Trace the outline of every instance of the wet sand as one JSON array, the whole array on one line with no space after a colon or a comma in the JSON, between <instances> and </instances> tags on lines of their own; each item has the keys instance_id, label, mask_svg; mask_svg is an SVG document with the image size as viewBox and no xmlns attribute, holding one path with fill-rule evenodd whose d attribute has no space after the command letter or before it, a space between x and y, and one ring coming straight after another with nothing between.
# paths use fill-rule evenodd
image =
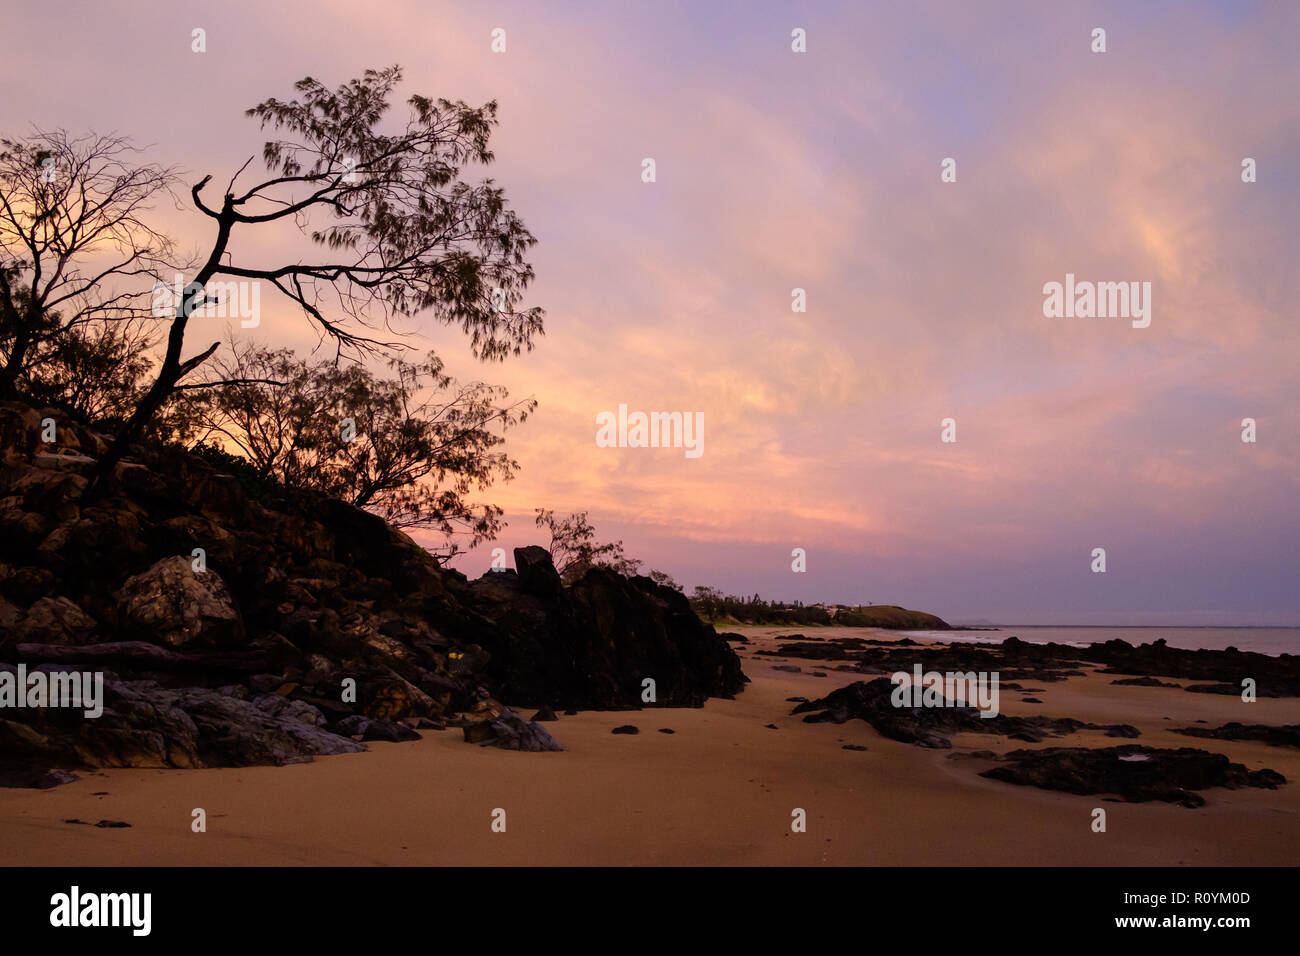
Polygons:
<instances>
[{"instance_id":1,"label":"wet sand","mask_svg":"<svg viewBox=\"0 0 1300 956\"><path fill-rule=\"evenodd\" d=\"M1036 746L1192 746L1223 753L1253 770L1270 766L1290 781L1276 791L1207 789L1199 810L1163 803L1130 804L1006 784L978 777L986 761L948 758L956 752L1034 747L991 734L958 735L952 751L925 749L884 739L865 723L805 724L786 697L817 698L864 675L837 672L814 661L789 659L802 673L781 672L752 654L792 628L735 628L755 641L738 649L751 682L735 701L710 700L704 708L584 713L546 725L566 749L564 753L516 753L467 745L459 730L426 733L417 743L370 743L370 751L284 767L202 770L106 770L49 791L0 789L0 865L530 865L1293 865L1300 854L1300 750L1249 742L1196 739L1168 731L1195 722L1300 723L1300 699L1262 699L1248 706L1235 697L1111 684L1112 676L1093 675L1034 685L1043 704L1025 704L1014 690L1001 692L1001 712L1133 724L1143 732L1137 741L1119 741L1089 730ZM104 829L62 822L67 819L126 821L131 828ZM899 633L816 629L817 637L841 633L897 640ZM191 811L198 806L207 812L207 833L191 832ZM1092 808L1107 809L1108 832L1091 832ZM791 832L793 809L806 810L807 833ZM493 811L505 809L506 833L492 832ZM631 723L639 735L612 735L613 727Z\"/></svg>"}]
</instances>

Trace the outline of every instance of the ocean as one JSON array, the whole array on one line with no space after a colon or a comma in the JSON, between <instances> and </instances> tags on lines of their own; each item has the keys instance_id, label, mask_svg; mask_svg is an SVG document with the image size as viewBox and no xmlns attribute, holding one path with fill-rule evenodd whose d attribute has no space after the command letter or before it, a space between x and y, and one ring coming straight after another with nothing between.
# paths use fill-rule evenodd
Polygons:
<instances>
[{"instance_id":1,"label":"ocean","mask_svg":"<svg viewBox=\"0 0 1300 956\"><path fill-rule=\"evenodd\" d=\"M918 638L923 635L939 640L954 642L1000 642L1013 635L1029 643L1060 643L1078 646L1115 639L1123 640L1134 645L1152 642L1162 637L1170 646L1187 649L1223 649L1231 645L1242 651L1251 651L1275 656L1283 654L1300 654L1300 628L1254 627L1144 627L1008 625L999 624L996 631L910 631L905 633Z\"/></svg>"}]
</instances>

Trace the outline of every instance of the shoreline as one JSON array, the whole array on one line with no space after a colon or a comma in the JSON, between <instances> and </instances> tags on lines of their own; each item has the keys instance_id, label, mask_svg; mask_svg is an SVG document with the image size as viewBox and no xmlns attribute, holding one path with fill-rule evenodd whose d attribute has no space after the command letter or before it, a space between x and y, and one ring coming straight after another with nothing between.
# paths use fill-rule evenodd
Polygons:
<instances>
[{"instance_id":1,"label":"shoreline","mask_svg":"<svg viewBox=\"0 0 1300 956\"><path fill-rule=\"evenodd\" d=\"M955 734L952 750L929 750L885 738L860 719L837 725L804 723L786 697L822 697L864 675L834 670L827 662L759 655L773 637L760 627L735 629L751 642L735 646L752 681L734 700L711 698L703 707L584 712L546 725L566 749L558 753L521 753L468 745L458 730L425 733L423 739L286 766L198 770L100 770L52 790L0 790L0 863L7 865L746 865L1294 865L1300 821L1300 750L1250 741L1192 739L1169 730L1203 719L1210 728L1238 719L1273 725L1300 723L1300 698L1261 698L1244 718L1237 698L1113 684L1090 665L1087 675L1035 686L1041 706L1006 691L1002 711L1013 716L1049 715L1137 725L1144 746L1204 748L1256 769L1271 767L1291 781L1275 790L1204 789L1207 805L1196 810L1164 803L1127 803L1003 783L978 776L976 750L1003 752L1026 745L987 734ZM1082 731L1048 745L1103 748L1117 743L1098 732ZM1107 808L1109 832L1090 832L1092 808ZM114 829L66 823L67 819L123 821L131 827ZM791 833L792 809L807 810L807 833ZM207 811L207 833L189 831L194 807ZM491 832L491 813L506 809L507 833ZM610 733L625 723L640 727L637 736Z\"/></svg>"}]
</instances>

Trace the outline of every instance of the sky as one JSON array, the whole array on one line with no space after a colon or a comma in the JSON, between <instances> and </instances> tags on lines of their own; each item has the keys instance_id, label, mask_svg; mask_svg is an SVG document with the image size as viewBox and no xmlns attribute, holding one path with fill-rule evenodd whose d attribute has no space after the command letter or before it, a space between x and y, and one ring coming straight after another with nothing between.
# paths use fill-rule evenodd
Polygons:
<instances>
[{"instance_id":1,"label":"sky","mask_svg":"<svg viewBox=\"0 0 1300 956\"><path fill-rule=\"evenodd\" d=\"M310 75L333 87L372 67L403 65L401 93L500 103L492 167L465 170L471 181L491 175L538 239L528 303L547 309L546 332L533 351L499 364L476 363L461 332L416 319L409 327L412 348L435 348L458 378L489 381L539 401L538 412L507 437L521 474L483 496L507 509L508 529L457 563L471 577L488 569L492 548L541 543L532 510L588 511L600 534L685 586L816 602L904 604L956 620L1075 624L1300 625L1300 411L1297 406L1300 221L1300 6L1289 3L635 3L233 2L15 3L0 41L0 134L55 128L129 134L151 159L224 182L266 138L242 111ZM1082 281L1151 283L1151 320L1045 317L1043 286L1070 273ZM595 416L618 409L703 413L703 449L599 447ZM293 307L264 294L262 326L235 333L310 352L317 338ZM209 224L191 209L156 211L181 244L207 248ZM270 262L299 247L289 236L251 233L236 239L246 261ZM191 51L193 29L206 30L206 53ZM1255 159L1257 181L1242 182L1243 158ZM956 181L940 181L943 159L955 159ZM957 441L941 442L941 421L952 418ZM1256 442L1240 440L1246 417L1256 420ZM493 29L505 29L506 52L492 52ZM807 311L792 311L792 289L804 289ZM806 31L806 53L791 50L794 29ZM1106 52L1093 52L1093 29L1106 30ZM642 181L643 159L655 159L655 182ZM806 572L793 571L793 549L805 550ZM1106 572L1093 571L1095 548L1105 548Z\"/></svg>"}]
</instances>

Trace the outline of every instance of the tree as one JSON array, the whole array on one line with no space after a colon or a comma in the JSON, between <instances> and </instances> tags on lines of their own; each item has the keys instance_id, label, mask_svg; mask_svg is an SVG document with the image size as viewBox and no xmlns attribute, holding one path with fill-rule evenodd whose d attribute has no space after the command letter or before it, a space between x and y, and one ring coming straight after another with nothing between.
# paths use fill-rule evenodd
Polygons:
<instances>
[{"instance_id":1,"label":"tree","mask_svg":"<svg viewBox=\"0 0 1300 956\"><path fill-rule=\"evenodd\" d=\"M152 366L148 353L153 340L151 325L143 320L108 321L96 319L64 330L62 334L42 338L39 345L30 352L34 359L18 377L18 391L38 407L57 407L87 423L118 428L143 393L142 383ZM61 320L57 312L41 318L41 326L58 324Z\"/></svg>"},{"instance_id":2,"label":"tree","mask_svg":"<svg viewBox=\"0 0 1300 956\"><path fill-rule=\"evenodd\" d=\"M170 169L134 161L138 150L121 136L70 137L65 131L36 131L22 139L0 139L0 399L17 397L28 373L54 356L71 352L120 351L123 342L139 344L140 325L149 319L153 284L177 267L168 261L174 251L170 240L147 224L146 215L157 200L172 200L176 174ZM111 331L118 322L135 326L126 334Z\"/></svg>"},{"instance_id":3,"label":"tree","mask_svg":"<svg viewBox=\"0 0 1300 956\"><path fill-rule=\"evenodd\" d=\"M652 570L647 574L656 584L681 591L682 588L668 573L656 570Z\"/></svg>"},{"instance_id":4,"label":"tree","mask_svg":"<svg viewBox=\"0 0 1300 956\"><path fill-rule=\"evenodd\" d=\"M696 586L693 591L691 602L701 617L707 621L718 616L720 603L723 599L722 591L714 588L705 586Z\"/></svg>"},{"instance_id":5,"label":"tree","mask_svg":"<svg viewBox=\"0 0 1300 956\"><path fill-rule=\"evenodd\" d=\"M503 431L524 421L537 405L532 399L509 403L506 389L478 382L457 384L434 353L418 364L391 358L395 378L381 380L362 365L341 366L329 361L307 362L290 353L232 341L229 353L213 360L204 381L178 387L184 409L176 418L185 424L190 444L227 441L265 477L287 488L315 491L375 512L395 527L432 528L446 535L450 544L438 556L445 561L461 549L452 539L467 536L470 548L497 535L503 512L498 506L472 504L467 496L486 489L495 480L511 480L519 465L500 450Z\"/></svg>"},{"instance_id":6,"label":"tree","mask_svg":"<svg viewBox=\"0 0 1300 956\"><path fill-rule=\"evenodd\" d=\"M552 510L536 509L535 525L549 530L551 537L549 549L553 562L563 581L569 583L580 578L592 567L601 567L626 575L636 574L642 562L625 556L622 541L607 543L596 543L595 530L589 520L587 512L574 513L558 520Z\"/></svg>"},{"instance_id":7,"label":"tree","mask_svg":"<svg viewBox=\"0 0 1300 956\"><path fill-rule=\"evenodd\" d=\"M439 323L459 325L471 338L471 349L477 358L496 361L530 347L543 330L542 309L519 309L523 291L534 275L524 255L536 241L490 179L473 186L460 178L464 165L494 160L487 143L497 121L495 100L475 109L462 102L411 95L406 124L390 134L379 129L402 73L397 66L373 71L332 91L311 77L298 81L294 100L267 99L246 113L287 138L266 141L261 152L269 176L250 188L235 186L253 158L232 176L220 200L210 203L202 196L212 176L204 176L190 191L193 203L215 228L210 251L191 279L170 323L165 352L153 382L97 468L91 487L98 485L186 377L216 353L219 341L187 359L183 356L188 322L195 309L210 301L206 287L213 278L265 283L289 299L336 349L336 358L392 353L400 345L371 337L377 328L392 331L392 319L428 310ZM237 254L235 235L291 223L320 250L319 255L264 268L246 264Z\"/></svg>"}]
</instances>

